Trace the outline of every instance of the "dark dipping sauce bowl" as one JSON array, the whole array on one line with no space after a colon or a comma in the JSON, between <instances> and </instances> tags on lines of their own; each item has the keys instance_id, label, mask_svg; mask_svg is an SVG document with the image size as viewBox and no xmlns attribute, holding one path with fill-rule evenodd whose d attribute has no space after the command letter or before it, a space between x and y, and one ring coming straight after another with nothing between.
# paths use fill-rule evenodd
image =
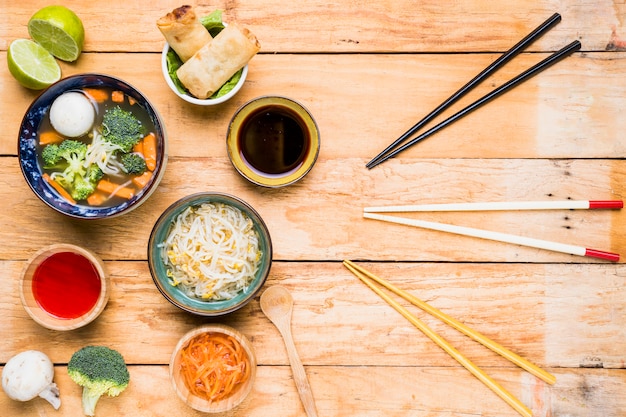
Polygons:
<instances>
[{"instance_id":1,"label":"dark dipping sauce bowl","mask_svg":"<svg viewBox=\"0 0 626 417\"><path fill-rule=\"evenodd\" d=\"M318 156L320 147L320 136L318 127L308 110L299 103L289 98L278 96L264 96L249 101L237 110L230 123L227 136L227 148L229 157L234 167L244 178L257 185L273 188L280 187L295 183L306 175L312 168Z\"/></svg>"}]
</instances>

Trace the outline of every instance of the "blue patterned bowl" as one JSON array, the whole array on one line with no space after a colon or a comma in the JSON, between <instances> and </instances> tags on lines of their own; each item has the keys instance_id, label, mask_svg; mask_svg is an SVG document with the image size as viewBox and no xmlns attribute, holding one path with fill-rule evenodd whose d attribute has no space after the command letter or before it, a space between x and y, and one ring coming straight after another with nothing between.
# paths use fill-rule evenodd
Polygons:
<instances>
[{"instance_id":1,"label":"blue patterned bowl","mask_svg":"<svg viewBox=\"0 0 626 417\"><path fill-rule=\"evenodd\" d=\"M142 204L156 189L164 173L167 160L167 140L164 124L157 111L142 93L127 83L114 77L100 74L82 74L67 77L50 86L37 97L28 109L20 127L18 141L18 152L20 167L26 181L34 193L47 205L58 212L74 218L85 219L99 219L115 217L128 212ZM47 115L54 100L65 92L89 87L110 87L116 90L120 90L133 99L146 110L155 127L157 140L157 166L151 179L145 187L131 198L115 206L97 207L71 203L58 194L43 177L43 171L39 161L38 148L39 129Z\"/></svg>"}]
</instances>

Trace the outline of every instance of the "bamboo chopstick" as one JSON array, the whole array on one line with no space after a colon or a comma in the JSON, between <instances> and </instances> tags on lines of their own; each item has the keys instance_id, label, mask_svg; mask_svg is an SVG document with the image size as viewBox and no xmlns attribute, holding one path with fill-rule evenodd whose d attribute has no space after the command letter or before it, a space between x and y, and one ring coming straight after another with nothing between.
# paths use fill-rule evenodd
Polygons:
<instances>
[{"instance_id":1,"label":"bamboo chopstick","mask_svg":"<svg viewBox=\"0 0 626 417\"><path fill-rule=\"evenodd\" d=\"M591 257L617 262L620 258L619 254L578 246L537 239L504 233L434 222L405 218L374 213L364 213L362 217L366 218L384 221L399 224L452 233L462 235L515 244L569 254L580 256Z\"/></svg>"},{"instance_id":2,"label":"bamboo chopstick","mask_svg":"<svg viewBox=\"0 0 626 417\"><path fill-rule=\"evenodd\" d=\"M361 267L348 260L343 263L355 269L369 278L375 281L389 290L430 314L438 318L459 331L493 351L499 354L513 363L549 384L554 384L556 381L556 377L525 359L485 336L439 310L409 293L399 288Z\"/></svg>"},{"instance_id":3,"label":"bamboo chopstick","mask_svg":"<svg viewBox=\"0 0 626 417\"><path fill-rule=\"evenodd\" d=\"M561 17L559 13L555 13L535 29L472 79L421 120L413 126L370 161L368 165L374 163L388 152L403 142L432 120L442 112L470 91L488 77L517 55L524 49L554 26L561 21Z\"/></svg>"},{"instance_id":4,"label":"bamboo chopstick","mask_svg":"<svg viewBox=\"0 0 626 417\"><path fill-rule=\"evenodd\" d=\"M371 169L391 158L422 140L430 136L484 105L551 66L580 49L582 45L579 41L574 41L565 47L549 56L537 64L477 100L440 123L425 132L401 145L381 156L377 159L371 161L366 164L367 169Z\"/></svg>"},{"instance_id":5,"label":"bamboo chopstick","mask_svg":"<svg viewBox=\"0 0 626 417\"><path fill-rule=\"evenodd\" d=\"M377 287L374 284L371 280L348 263L344 261L344 265L356 276L371 289L375 292L397 311L452 357L514 409L524 417L532 417L532 413L530 409L498 383L489 376L481 369L464 356L444 339L416 317Z\"/></svg>"},{"instance_id":6,"label":"bamboo chopstick","mask_svg":"<svg viewBox=\"0 0 626 417\"><path fill-rule=\"evenodd\" d=\"M565 200L561 201L522 201L492 202L479 202L457 203L407 205L378 206L368 207L364 207L364 212L393 212L460 211L485 211L508 210L542 210L565 209L619 209L623 208L624 204L622 200Z\"/></svg>"}]
</instances>

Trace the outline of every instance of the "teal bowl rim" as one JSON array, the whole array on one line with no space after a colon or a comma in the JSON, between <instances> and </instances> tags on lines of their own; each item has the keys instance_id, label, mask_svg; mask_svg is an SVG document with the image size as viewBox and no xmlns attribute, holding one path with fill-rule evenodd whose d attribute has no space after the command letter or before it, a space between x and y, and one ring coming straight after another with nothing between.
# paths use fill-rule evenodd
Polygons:
<instances>
[{"instance_id":1,"label":"teal bowl rim","mask_svg":"<svg viewBox=\"0 0 626 417\"><path fill-rule=\"evenodd\" d=\"M156 287L170 303L183 310L200 316L221 316L232 312L242 307L255 297L266 281L271 267L273 251L271 239L267 226L256 210L242 199L228 194L215 192L201 192L184 197L170 205L160 216L155 223L151 232L147 248L149 269ZM186 295L182 290L169 284L165 266L161 260L161 249L158 245L164 241L169 229L172 220L188 207L199 205L206 202L220 202L237 207L250 217L259 236L260 243L263 253L260 266L254 279L249 287L230 300L218 301L204 301Z\"/></svg>"}]
</instances>

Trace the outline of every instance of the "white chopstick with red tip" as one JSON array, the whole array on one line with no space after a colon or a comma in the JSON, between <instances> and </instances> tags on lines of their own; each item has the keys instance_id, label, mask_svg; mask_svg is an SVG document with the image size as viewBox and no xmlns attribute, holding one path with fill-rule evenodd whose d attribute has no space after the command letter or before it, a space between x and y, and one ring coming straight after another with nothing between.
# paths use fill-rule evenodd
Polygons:
<instances>
[{"instance_id":1,"label":"white chopstick with red tip","mask_svg":"<svg viewBox=\"0 0 626 417\"><path fill-rule=\"evenodd\" d=\"M619 254L596 250L584 247L531 238L515 235L466 227L414 219L410 219L392 216L366 212L362 215L366 218L389 222L399 224L446 232L514 244L559 252L569 254L597 258L617 262L620 258Z\"/></svg>"},{"instance_id":2,"label":"white chopstick with red tip","mask_svg":"<svg viewBox=\"0 0 626 417\"><path fill-rule=\"evenodd\" d=\"M408 205L365 207L363 212L414 212L437 211L477 211L500 210L541 210L564 209L619 209L623 208L624 204L622 200L597 200L593 201L583 200L566 200L562 201L536 201L514 202L482 202L460 203L438 204Z\"/></svg>"}]
</instances>

